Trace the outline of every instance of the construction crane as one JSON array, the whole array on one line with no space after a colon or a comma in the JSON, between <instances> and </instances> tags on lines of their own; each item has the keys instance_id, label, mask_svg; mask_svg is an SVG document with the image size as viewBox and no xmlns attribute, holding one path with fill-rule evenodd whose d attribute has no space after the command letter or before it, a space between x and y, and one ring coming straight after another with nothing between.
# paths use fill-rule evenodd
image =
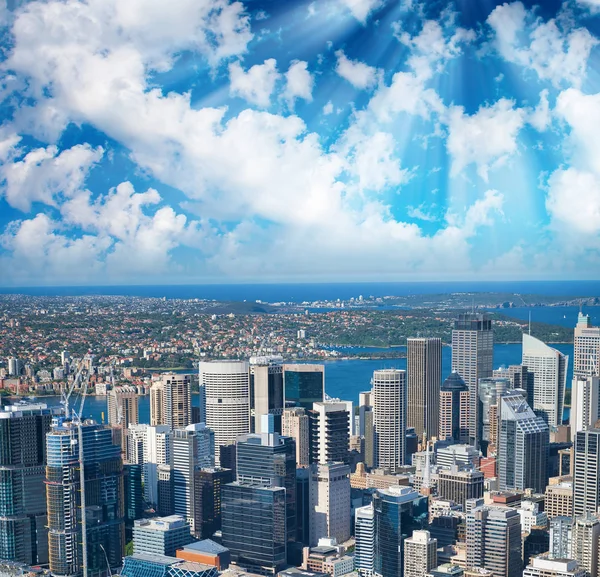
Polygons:
<instances>
[{"instance_id":1,"label":"construction crane","mask_svg":"<svg viewBox=\"0 0 600 577\"><path fill-rule=\"evenodd\" d=\"M85 357L81 359L78 365L76 374L69 388L68 392L62 391L62 398L61 403L64 408L64 413L66 417L70 416L69 400L75 388L80 381L83 373L85 361Z\"/></svg>"}]
</instances>

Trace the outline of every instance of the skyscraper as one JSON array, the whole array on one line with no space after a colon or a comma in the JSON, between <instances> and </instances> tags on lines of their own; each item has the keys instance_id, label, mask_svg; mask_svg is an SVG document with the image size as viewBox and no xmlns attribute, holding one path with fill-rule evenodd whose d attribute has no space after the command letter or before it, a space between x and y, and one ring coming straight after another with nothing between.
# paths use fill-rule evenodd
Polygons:
<instances>
[{"instance_id":1,"label":"skyscraper","mask_svg":"<svg viewBox=\"0 0 600 577\"><path fill-rule=\"evenodd\" d=\"M144 493L146 501L151 504L158 504L158 467L171 464L172 444L172 436L171 431L167 425L159 425L147 427L145 435L144 458Z\"/></svg>"},{"instance_id":2,"label":"skyscraper","mask_svg":"<svg viewBox=\"0 0 600 577\"><path fill-rule=\"evenodd\" d=\"M310 428L309 417L305 409L298 407L284 410L282 421L282 435L294 438L296 445L296 462L298 467L304 467L310 465Z\"/></svg>"},{"instance_id":3,"label":"skyscraper","mask_svg":"<svg viewBox=\"0 0 600 577\"><path fill-rule=\"evenodd\" d=\"M372 505L356 508L355 511L355 538L356 542L355 551L355 567L359 574L364 577L372 577L374 569L375 531L374 516L374 510Z\"/></svg>"},{"instance_id":4,"label":"skyscraper","mask_svg":"<svg viewBox=\"0 0 600 577\"><path fill-rule=\"evenodd\" d=\"M571 531L571 557L577 561L582 569L586 571L587 575L594 577L598 577L600 569L598 563L598 547L600 539L600 520L597 515L586 514L574 519Z\"/></svg>"},{"instance_id":5,"label":"skyscraper","mask_svg":"<svg viewBox=\"0 0 600 577\"><path fill-rule=\"evenodd\" d=\"M195 478L194 474L197 467L205 467L209 468L214 466L214 433L203 424L195 424L182 429L172 430L172 456L171 461L173 481L174 513L183 517L190 524L192 533L196 533L194 507L194 486Z\"/></svg>"},{"instance_id":6,"label":"skyscraper","mask_svg":"<svg viewBox=\"0 0 600 577\"><path fill-rule=\"evenodd\" d=\"M439 413L440 417L438 433L440 441L449 440L453 440L457 443L468 443L469 439L469 390L461 376L457 373L453 371L444 381L441 386L439 402Z\"/></svg>"},{"instance_id":7,"label":"skyscraper","mask_svg":"<svg viewBox=\"0 0 600 577\"><path fill-rule=\"evenodd\" d=\"M48 562L48 547L45 490L44 486L46 457L45 435L49 431L53 417L59 414L59 409L50 409L44 404L20 404L3 407L0 411L0 559L15 561L31 565L39 563L44 564Z\"/></svg>"},{"instance_id":8,"label":"skyscraper","mask_svg":"<svg viewBox=\"0 0 600 577\"><path fill-rule=\"evenodd\" d=\"M206 407L206 425L214 431L215 437L216 463L220 465L220 447L235 443L239 435L250 433L249 384L249 364L245 361L227 360L229 361L217 361L201 362L199 366L200 380L200 386L204 387Z\"/></svg>"},{"instance_id":9,"label":"skyscraper","mask_svg":"<svg viewBox=\"0 0 600 577\"><path fill-rule=\"evenodd\" d=\"M222 496L222 490L223 486L234 481L233 473L230 469L214 468L200 468L196 467L194 474L194 521L195 537L199 539L210 539L216 531L221 530Z\"/></svg>"},{"instance_id":10,"label":"skyscraper","mask_svg":"<svg viewBox=\"0 0 600 577\"><path fill-rule=\"evenodd\" d=\"M153 383L150 389L150 424L153 426L165 425L166 423L164 412L164 382L161 380Z\"/></svg>"},{"instance_id":11,"label":"skyscraper","mask_svg":"<svg viewBox=\"0 0 600 577\"><path fill-rule=\"evenodd\" d=\"M113 444L111 428L87 421L82 424L83 462L79 462L79 439L78 428L72 421L56 419L46 437L47 447L46 492L47 504L50 571L55 575L68 576L80 575L84 562L81 508L85 505L87 552L87 568L90 575L107 575L107 563L113 570L121 566L125 546L123 470L120 447ZM81 473L85 478L85 487L80 486Z\"/></svg>"},{"instance_id":12,"label":"skyscraper","mask_svg":"<svg viewBox=\"0 0 600 577\"><path fill-rule=\"evenodd\" d=\"M286 407L299 406L309 410L313 408L313 403L324 401L324 365L314 364L284 364L283 368L284 374L284 398Z\"/></svg>"},{"instance_id":13,"label":"skyscraper","mask_svg":"<svg viewBox=\"0 0 600 577\"><path fill-rule=\"evenodd\" d=\"M438 494L441 498L453 501L462 506L464 512L466 508L466 501L469 499L475 499L482 498L484 493L484 476L482 472L473 470L469 471L441 470L438 477Z\"/></svg>"},{"instance_id":14,"label":"skyscraper","mask_svg":"<svg viewBox=\"0 0 600 577\"><path fill-rule=\"evenodd\" d=\"M118 386L108 392L107 398L108 418L109 425L119 425L126 429L133 424L138 424L139 420L139 399L136 388L132 386Z\"/></svg>"},{"instance_id":15,"label":"skyscraper","mask_svg":"<svg viewBox=\"0 0 600 577\"><path fill-rule=\"evenodd\" d=\"M593 428L600 417L600 378L597 376L587 376L582 375L573 377L571 393L572 396L570 418L571 433L572 437L578 431L586 430L588 428Z\"/></svg>"},{"instance_id":16,"label":"skyscraper","mask_svg":"<svg viewBox=\"0 0 600 577\"><path fill-rule=\"evenodd\" d=\"M548 426L541 417L536 416L521 394L515 392L505 394L500 398L499 435L497 454L497 466L500 490L510 489L523 490L530 488L539 493L543 493L546 487L548 479L547 469L549 434Z\"/></svg>"},{"instance_id":17,"label":"skyscraper","mask_svg":"<svg viewBox=\"0 0 600 577\"><path fill-rule=\"evenodd\" d=\"M574 463L573 512L574 516L581 516L587 513L596 513L600 505L600 429L591 428L576 433L574 441L575 458Z\"/></svg>"},{"instance_id":18,"label":"skyscraper","mask_svg":"<svg viewBox=\"0 0 600 577\"><path fill-rule=\"evenodd\" d=\"M492 322L489 315L477 313L460 314L455 322L452 334L452 371L458 372L463 379L469 390L470 399L469 414L469 443L476 446L477 442L477 433L479 425L479 402L478 387L479 379L492 376L493 370L493 340Z\"/></svg>"},{"instance_id":19,"label":"skyscraper","mask_svg":"<svg viewBox=\"0 0 600 577\"><path fill-rule=\"evenodd\" d=\"M522 389L527 392L527 402L532 407L534 403L533 384L534 384L533 373L529 371L527 367L521 364L517 365L510 365L507 367L502 367L493 371L493 377L497 377L509 379L511 384L509 389Z\"/></svg>"},{"instance_id":20,"label":"skyscraper","mask_svg":"<svg viewBox=\"0 0 600 577\"><path fill-rule=\"evenodd\" d=\"M184 375L172 373L167 373L162 375L162 379L164 384L163 408L164 418L164 424L168 425L171 429L175 429L187 427L192 422L191 413L191 380L190 375Z\"/></svg>"},{"instance_id":21,"label":"skyscraper","mask_svg":"<svg viewBox=\"0 0 600 577\"><path fill-rule=\"evenodd\" d=\"M490 570L494 577L521 577L522 568L520 515L516 509L508 508L482 506L477 507L467 514L466 530L467 568L484 568Z\"/></svg>"},{"instance_id":22,"label":"skyscraper","mask_svg":"<svg viewBox=\"0 0 600 577\"><path fill-rule=\"evenodd\" d=\"M428 530L417 530L412 532L412 536L404 540L404 577L425 577L431 569L437 567L437 540L431 536Z\"/></svg>"},{"instance_id":23,"label":"skyscraper","mask_svg":"<svg viewBox=\"0 0 600 577\"><path fill-rule=\"evenodd\" d=\"M375 439L377 454L377 465L394 472L405 464L406 454L405 434L406 430L406 394L407 386L405 370L385 369L374 371L372 381L373 393L372 397L373 407L373 425L375 433Z\"/></svg>"},{"instance_id":24,"label":"skyscraper","mask_svg":"<svg viewBox=\"0 0 600 577\"><path fill-rule=\"evenodd\" d=\"M238 438L237 447L237 480L243 484L259 484L272 487L283 487L286 491L286 513L287 539L288 543L296 541L296 450L294 440L290 437L283 437L276 433L265 432L261 434L250 434ZM260 429L267 429L265 418Z\"/></svg>"},{"instance_id":25,"label":"skyscraper","mask_svg":"<svg viewBox=\"0 0 600 577\"><path fill-rule=\"evenodd\" d=\"M345 403L341 402L324 401L313 403L313 409L309 413L311 456L311 462L322 464L339 461L349 463L349 443L350 439L349 424L349 412Z\"/></svg>"},{"instance_id":26,"label":"skyscraper","mask_svg":"<svg viewBox=\"0 0 600 577\"><path fill-rule=\"evenodd\" d=\"M428 511L427 507L428 499L409 487L393 486L388 489L381 489L373 494L373 503L375 523L375 567L374 574L381 577L396 577L403 574L404 560L404 540L416 530L423 529L427 523Z\"/></svg>"},{"instance_id":27,"label":"skyscraper","mask_svg":"<svg viewBox=\"0 0 600 577\"><path fill-rule=\"evenodd\" d=\"M336 539L338 543L343 543L351 537L351 524L350 513L351 509L350 469L348 465L340 462L314 465L311 470L313 477L311 485L310 532L311 545L316 545L321 538L330 538Z\"/></svg>"},{"instance_id":28,"label":"skyscraper","mask_svg":"<svg viewBox=\"0 0 600 577\"><path fill-rule=\"evenodd\" d=\"M580 312L578 317L578 321L574 333L574 360L573 371L574 377L581 376L600 376L600 327L593 327L589 315L584 315Z\"/></svg>"},{"instance_id":29,"label":"skyscraper","mask_svg":"<svg viewBox=\"0 0 600 577\"><path fill-rule=\"evenodd\" d=\"M499 409L498 409L500 397L510 389L511 382L508 378L498 377L490 377L479 380L479 411L480 417L479 421L478 440L481 449L484 455L488 456L490 454L489 447L495 455L497 440L497 434Z\"/></svg>"},{"instance_id":30,"label":"skyscraper","mask_svg":"<svg viewBox=\"0 0 600 577\"><path fill-rule=\"evenodd\" d=\"M533 410L543 416L549 426L558 426L562 424L563 411L568 362L568 357L559 351L548 346L536 338L524 333L523 338L523 352L522 363L534 374L533 381Z\"/></svg>"},{"instance_id":31,"label":"skyscraper","mask_svg":"<svg viewBox=\"0 0 600 577\"><path fill-rule=\"evenodd\" d=\"M232 561L249 570L266 574L275 574L286 565L286 502L285 487L268 487L234 482L224 486L222 492L222 544L230 550Z\"/></svg>"},{"instance_id":32,"label":"skyscraper","mask_svg":"<svg viewBox=\"0 0 600 577\"><path fill-rule=\"evenodd\" d=\"M284 405L283 390L283 357L250 357L250 431L254 433L262 433L261 424L262 415L273 415L275 430L281 434L281 422Z\"/></svg>"},{"instance_id":33,"label":"skyscraper","mask_svg":"<svg viewBox=\"0 0 600 577\"><path fill-rule=\"evenodd\" d=\"M415 428L415 432L420 439L425 434L427 439L438 436L439 414L439 400L441 380L442 356L442 343L440 338L408 338L407 343L407 426Z\"/></svg>"}]
</instances>

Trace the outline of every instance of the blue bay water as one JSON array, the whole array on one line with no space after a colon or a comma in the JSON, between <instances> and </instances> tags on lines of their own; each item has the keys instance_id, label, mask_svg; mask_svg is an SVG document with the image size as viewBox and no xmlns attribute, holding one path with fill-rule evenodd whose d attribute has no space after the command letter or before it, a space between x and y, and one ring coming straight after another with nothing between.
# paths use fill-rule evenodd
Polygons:
<instances>
[{"instance_id":1,"label":"blue bay water","mask_svg":"<svg viewBox=\"0 0 600 577\"><path fill-rule=\"evenodd\" d=\"M359 393L370 389L370 381L374 370L388 368L406 369L406 359L367 360L359 359L340 360L325 361L325 371L326 391L329 396L358 402ZM494 346L494 368L521 363L522 348L520 344L499 344ZM91 396L86 399L84 414L100 421L104 412L105 419L107 414L106 403L106 397L95 397ZM140 397L139 410L140 423L148 423L150 417L149 396ZM442 369L444 379L451 371L451 347L444 347L442 357ZM571 362L573 351L573 344L560 344L555 347L570 357L567 386L570 386L572 373ZM56 397L48 397L44 401L52 405L58 405L60 400ZM192 395L192 405L199 405L199 395ZM364 349L372 353L377 349Z\"/></svg>"},{"instance_id":2,"label":"blue bay water","mask_svg":"<svg viewBox=\"0 0 600 577\"><path fill-rule=\"evenodd\" d=\"M420 294L445 294L455 292L505 292L557 296L600 296L600 281L515 281L489 282L471 281L469 282L389 282L379 283L367 282L357 283L242 284L173 285L105 286L55 287L0 287L0 294L20 294L43 296L116 295L147 297L159 297L189 299L194 298L219 300L223 301L262 300L268 302L294 302L341 299L345 300L361 295L366 296L404 296Z\"/></svg>"},{"instance_id":3,"label":"blue bay water","mask_svg":"<svg viewBox=\"0 0 600 577\"><path fill-rule=\"evenodd\" d=\"M557 306L555 307L520 307L508 309L490 309L494 312L508 316L517 319L527 321L530 313L532 322L537 322L551 324L573 328L576 324L579 311L579 307L575 306ZM582 307L582 312L590 316L593 326L600 326L600 307Z\"/></svg>"}]
</instances>

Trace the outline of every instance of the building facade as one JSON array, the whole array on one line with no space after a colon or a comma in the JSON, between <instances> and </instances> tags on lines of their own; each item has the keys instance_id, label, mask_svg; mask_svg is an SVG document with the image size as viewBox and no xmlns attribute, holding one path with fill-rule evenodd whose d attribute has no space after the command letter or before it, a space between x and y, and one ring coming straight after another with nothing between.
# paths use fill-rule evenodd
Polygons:
<instances>
[{"instance_id":1,"label":"building facade","mask_svg":"<svg viewBox=\"0 0 600 577\"><path fill-rule=\"evenodd\" d=\"M576 432L574 443L575 450L573 483L573 514L578 517L588 513L596 513L600 506L600 429L587 429L589 430Z\"/></svg>"},{"instance_id":2,"label":"building facade","mask_svg":"<svg viewBox=\"0 0 600 577\"><path fill-rule=\"evenodd\" d=\"M324 374L324 365L314 364L284 364L283 368L284 374L284 399L285 407L302 407L307 410L312 410L314 402L323 402L325 393L324 386L325 381Z\"/></svg>"},{"instance_id":3,"label":"building facade","mask_svg":"<svg viewBox=\"0 0 600 577\"><path fill-rule=\"evenodd\" d=\"M437 540L431 536L428 530L417 530L412 532L412 536L404 540L404 577L425 577L433 569L437 566Z\"/></svg>"},{"instance_id":4,"label":"building facade","mask_svg":"<svg viewBox=\"0 0 600 577\"><path fill-rule=\"evenodd\" d=\"M469 390L461 376L457 373L453 371L444 381L441 386L439 401L439 441L453 440L457 443L468 443L469 439Z\"/></svg>"},{"instance_id":5,"label":"building facade","mask_svg":"<svg viewBox=\"0 0 600 577\"><path fill-rule=\"evenodd\" d=\"M296 461L298 467L307 467L310 463L310 429L309 416L304 408L298 407L284 410L282 421L282 435L295 439L296 447Z\"/></svg>"},{"instance_id":6,"label":"building facade","mask_svg":"<svg viewBox=\"0 0 600 577\"><path fill-rule=\"evenodd\" d=\"M250 432L255 433L267 432L261 429L262 415L273 415L275 431L282 433L282 415L284 407L283 386L283 357L250 357L250 388Z\"/></svg>"},{"instance_id":7,"label":"building facade","mask_svg":"<svg viewBox=\"0 0 600 577\"><path fill-rule=\"evenodd\" d=\"M355 551L355 567L358 573L364 577L372 577L374 570L375 536L374 510L372 505L360 507L355 510L355 538L356 542Z\"/></svg>"},{"instance_id":8,"label":"building facade","mask_svg":"<svg viewBox=\"0 0 600 577\"><path fill-rule=\"evenodd\" d=\"M170 516L136 520L133 529L133 539L134 553L153 553L170 556L175 556L177 550L192 541L193 539L190 533L190 526L184 518L177 515Z\"/></svg>"},{"instance_id":9,"label":"building facade","mask_svg":"<svg viewBox=\"0 0 600 577\"><path fill-rule=\"evenodd\" d=\"M309 413L311 463L324 464L332 462L349 462L349 449L350 433L349 429L350 415L346 403L342 402L323 401L314 403L313 408Z\"/></svg>"}]
</instances>

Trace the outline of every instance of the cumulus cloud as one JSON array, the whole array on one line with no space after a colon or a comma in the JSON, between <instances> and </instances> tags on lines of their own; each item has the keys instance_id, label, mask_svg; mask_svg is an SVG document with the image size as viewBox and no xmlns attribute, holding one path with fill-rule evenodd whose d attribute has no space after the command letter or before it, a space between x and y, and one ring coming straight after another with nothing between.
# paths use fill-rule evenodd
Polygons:
<instances>
[{"instance_id":1,"label":"cumulus cloud","mask_svg":"<svg viewBox=\"0 0 600 577\"><path fill-rule=\"evenodd\" d=\"M361 24L366 24L370 14L385 4L385 0L339 0Z\"/></svg>"},{"instance_id":2,"label":"cumulus cloud","mask_svg":"<svg viewBox=\"0 0 600 577\"><path fill-rule=\"evenodd\" d=\"M467 115L462 107L452 107L448 113L448 130L447 149L453 159L451 172L452 176L456 176L470 164L475 164L479 175L487 182L489 169L503 163L512 155L516 153L518 148L517 139L518 134L525 122L526 114L523 109L516 108L513 100L501 99L492 106L483 106L472 116Z\"/></svg>"},{"instance_id":3,"label":"cumulus cloud","mask_svg":"<svg viewBox=\"0 0 600 577\"><path fill-rule=\"evenodd\" d=\"M551 114L548 96L548 90L543 90L540 94L540 101L536 108L532 112L529 116L528 121L536 130L543 132L548 128L551 122Z\"/></svg>"},{"instance_id":4,"label":"cumulus cloud","mask_svg":"<svg viewBox=\"0 0 600 577\"><path fill-rule=\"evenodd\" d=\"M377 69L362 62L349 59L342 50L338 50L335 54L337 58L336 73L349 82L356 88L361 89L366 89L374 86L377 80Z\"/></svg>"},{"instance_id":5,"label":"cumulus cloud","mask_svg":"<svg viewBox=\"0 0 600 577\"><path fill-rule=\"evenodd\" d=\"M587 63L591 50L598 42L586 28L563 30L555 18L545 22L535 17L533 12L529 12L520 1L497 6L486 20L494 32L495 47L505 60L535 71L540 79L549 81L557 87L565 85L580 86L586 76Z\"/></svg>"},{"instance_id":6,"label":"cumulus cloud","mask_svg":"<svg viewBox=\"0 0 600 577\"><path fill-rule=\"evenodd\" d=\"M230 88L230 94L233 96L238 96L244 99L250 103L265 108L270 107L271 96L274 90L276 82L280 75L277 70L277 64L275 59L271 59L265 60L263 64L258 64L251 67L248 71L244 71L239 61L229 64Z\"/></svg>"},{"instance_id":7,"label":"cumulus cloud","mask_svg":"<svg viewBox=\"0 0 600 577\"><path fill-rule=\"evenodd\" d=\"M299 98L308 101L312 101L312 92L314 85L314 79L308 69L308 63L304 61L293 61L285 75L286 84L284 89L283 96L292 107L295 100Z\"/></svg>"}]
</instances>

